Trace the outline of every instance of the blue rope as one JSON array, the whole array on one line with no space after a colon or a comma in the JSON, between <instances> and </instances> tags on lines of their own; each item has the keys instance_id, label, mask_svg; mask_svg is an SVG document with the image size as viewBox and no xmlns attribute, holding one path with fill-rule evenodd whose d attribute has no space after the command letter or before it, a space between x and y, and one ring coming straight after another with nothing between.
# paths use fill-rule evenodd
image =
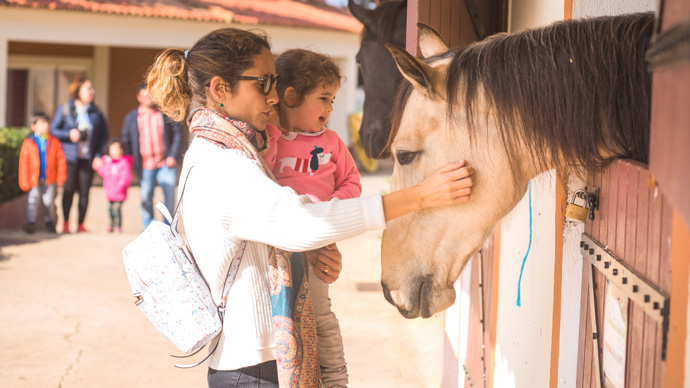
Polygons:
<instances>
[{"instance_id":1,"label":"blue rope","mask_svg":"<svg viewBox=\"0 0 690 388\"><path fill-rule=\"evenodd\" d=\"M529 213L529 242L527 250L523 259L519 277L518 285L517 298L517 306L520 307L521 305L521 281L527 257L529 254L531 247L533 226L532 207L531 182L531 180L528 184L528 191Z\"/></svg>"}]
</instances>

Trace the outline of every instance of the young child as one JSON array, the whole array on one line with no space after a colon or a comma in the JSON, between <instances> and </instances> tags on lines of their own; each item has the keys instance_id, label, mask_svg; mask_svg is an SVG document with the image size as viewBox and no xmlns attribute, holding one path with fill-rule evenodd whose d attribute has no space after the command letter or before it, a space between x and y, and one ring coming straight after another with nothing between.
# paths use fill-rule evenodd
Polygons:
<instances>
[{"instance_id":1,"label":"young child","mask_svg":"<svg viewBox=\"0 0 690 388\"><path fill-rule=\"evenodd\" d=\"M132 155L124 155L124 149L122 144L119 139L114 139L109 142L107 147L108 155L103 158L103 164L98 170L98 174L103 177L103 185L105 197L109 202L109 209L110 223L107 229L109 233L114 231L121 232L122 223L121 208L122 202L127 198L127 190L131 182L132 174Z\"/></svg>"},{"instance_id":2,"label":"young child","mask_svg":"<svg viewBox=\"0 0 690 388\"><path fill-rule=\"evenodd\" d=\"M27 222L22 229L28 233L34 233L36 229L37 205L39 198L43 206L45 215L44 217L46 229L49 233L56 233L55 226L57 221L55 201L57 190L56 186L62 186L66 180L66 161L60 141L49 134L50 125L48 116L43 113L35 113L31 119L30 127L32 131L25 139L20 150L18 174L20 188L24 191L28 191L27 214Z\"/></svg>"},{"instance_id":3,"label":"young child","mask_svg":"<svg viewBox=\"0 0 690 388\"><path fill-rule=\"evenodd\" d=\"M296 49L286 51L276 59L276 70L280 78L278 89L279 103L276 107L279 121L275 123L282 133L277 140L277 145L264 156L267 163L272 169L279 184L293 188L297 193L309 196L314 202L359 197L361 191L360 176L353 159L347 148L335 132L325 127L333 108L332 104L339 89L342 76L339 68L331 58L307 50ZM338 320L332 311L328 291L328 285L312 273L309 277L309 284L312 294L317 326L319 362L321 366L322 382L325 388L346 387L348 376Z\"/></svg>"}]
</instances>

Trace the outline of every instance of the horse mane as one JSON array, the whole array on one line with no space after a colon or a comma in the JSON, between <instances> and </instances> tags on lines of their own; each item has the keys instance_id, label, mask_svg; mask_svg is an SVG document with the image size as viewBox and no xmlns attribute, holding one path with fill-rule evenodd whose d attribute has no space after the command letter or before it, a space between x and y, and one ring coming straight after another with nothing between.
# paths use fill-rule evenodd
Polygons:
<instances>
[{"instance_id":1,"label":"horse mane","mask_svg":"<svg viewBox=\"0 0 690 388\"><path fill-rule=\"evenodd\" d=\"M462 93L471 138L479 119L476 115L480 106L495 114L496 124L504 146L510 158L515 161L523 149L529 151L536 168L580 166L593 171L599 170L617 158L628 158L647 163L648 157L651 84L645 61L645 54L653 29L653 13L564 21L542 28L511 34L502 33L446 53L453 56L447 71L447 116L452 124ZM396 97L393 124L389 145L398 129L403 109L412 89L410 82L403 82ZM433 63L439 57L432 57L426 61Z\"/></svg>"}]
</instances>

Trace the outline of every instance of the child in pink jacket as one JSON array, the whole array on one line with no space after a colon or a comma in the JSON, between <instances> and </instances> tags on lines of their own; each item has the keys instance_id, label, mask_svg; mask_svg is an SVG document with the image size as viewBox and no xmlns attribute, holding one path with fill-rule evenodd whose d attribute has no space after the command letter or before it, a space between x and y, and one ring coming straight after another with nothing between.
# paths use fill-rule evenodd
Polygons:
<instances>
[{"instance_id":1,"label":"child in pink jacket","mask_svg":"<svg viewBox=\"0 0 690 388\"><path fill-rule=\"evenodd\" d=\"M122 202L127 198L127 190L131 182L132 174L132 157L124 154L123 144L117 139L109 141L108 148L108 155L103 158L104 163L98 170L98 174L103 177L103 186L106 199L109 201L109 209L110 223L106 232L113 232L113 229L121 233L121 208Z\"/></svg>"},{"instance_id":2,"label":"child in pink jacket","mask_svg":"<svg viewBox=\"0 0 690 388\"><path fill-rule=\"evenodd\" d=\"M263 157L279 184L293 188L298 194L306 195L315 202L359 197L361 193L360 175L349 151L337 134L325 126L333 110L332 104L340 87L342 77L339 68L331 58L311 51L298 49L286 51L276 59L276 70L280 78L278 86L279 103L277 109L279 122L275 122L281 131L272 125L267 126L270 145ZM329 286L312 273L309 277L309 282L317 326L317 342L322 386L326 388L347 387L348 375L339 323L331 308L331 302L328 294ZM328 266L316 268L310 265L312 271L320 271L327 274L329 270Z\"/></svg>"}]
</instances>

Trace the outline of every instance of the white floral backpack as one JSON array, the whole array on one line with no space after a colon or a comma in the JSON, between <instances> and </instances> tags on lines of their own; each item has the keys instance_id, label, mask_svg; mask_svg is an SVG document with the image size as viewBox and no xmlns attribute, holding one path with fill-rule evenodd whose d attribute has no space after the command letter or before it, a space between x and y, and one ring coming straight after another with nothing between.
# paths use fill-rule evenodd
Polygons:
<instances>
[{"instance_id":1,"label":"white floral backpack","mask_svg":"<svg viewBox=\"0 0 690 388\"><path fill-rule=\"evenodd\" d=\"M170 225L155 220L134 240L126 245L122 252L126 272L135 300L135 304L156 328L164 336L186 355L172 357L189 357L197 353L221 332L226 298L237 272L246 243L243 242L231 264L223 290L220 304L216 305L213 300L207 283L200 272L192 254L184 240L177 230L177 225L186 182L186 178L173 218L163 203L159 202L156 207L163 215ZM215 347L204 359L192 365L174 365L184 369L202 364L215 351ZM188 178L193 167L186 173Z\"/></svg>"}]
</instances>

